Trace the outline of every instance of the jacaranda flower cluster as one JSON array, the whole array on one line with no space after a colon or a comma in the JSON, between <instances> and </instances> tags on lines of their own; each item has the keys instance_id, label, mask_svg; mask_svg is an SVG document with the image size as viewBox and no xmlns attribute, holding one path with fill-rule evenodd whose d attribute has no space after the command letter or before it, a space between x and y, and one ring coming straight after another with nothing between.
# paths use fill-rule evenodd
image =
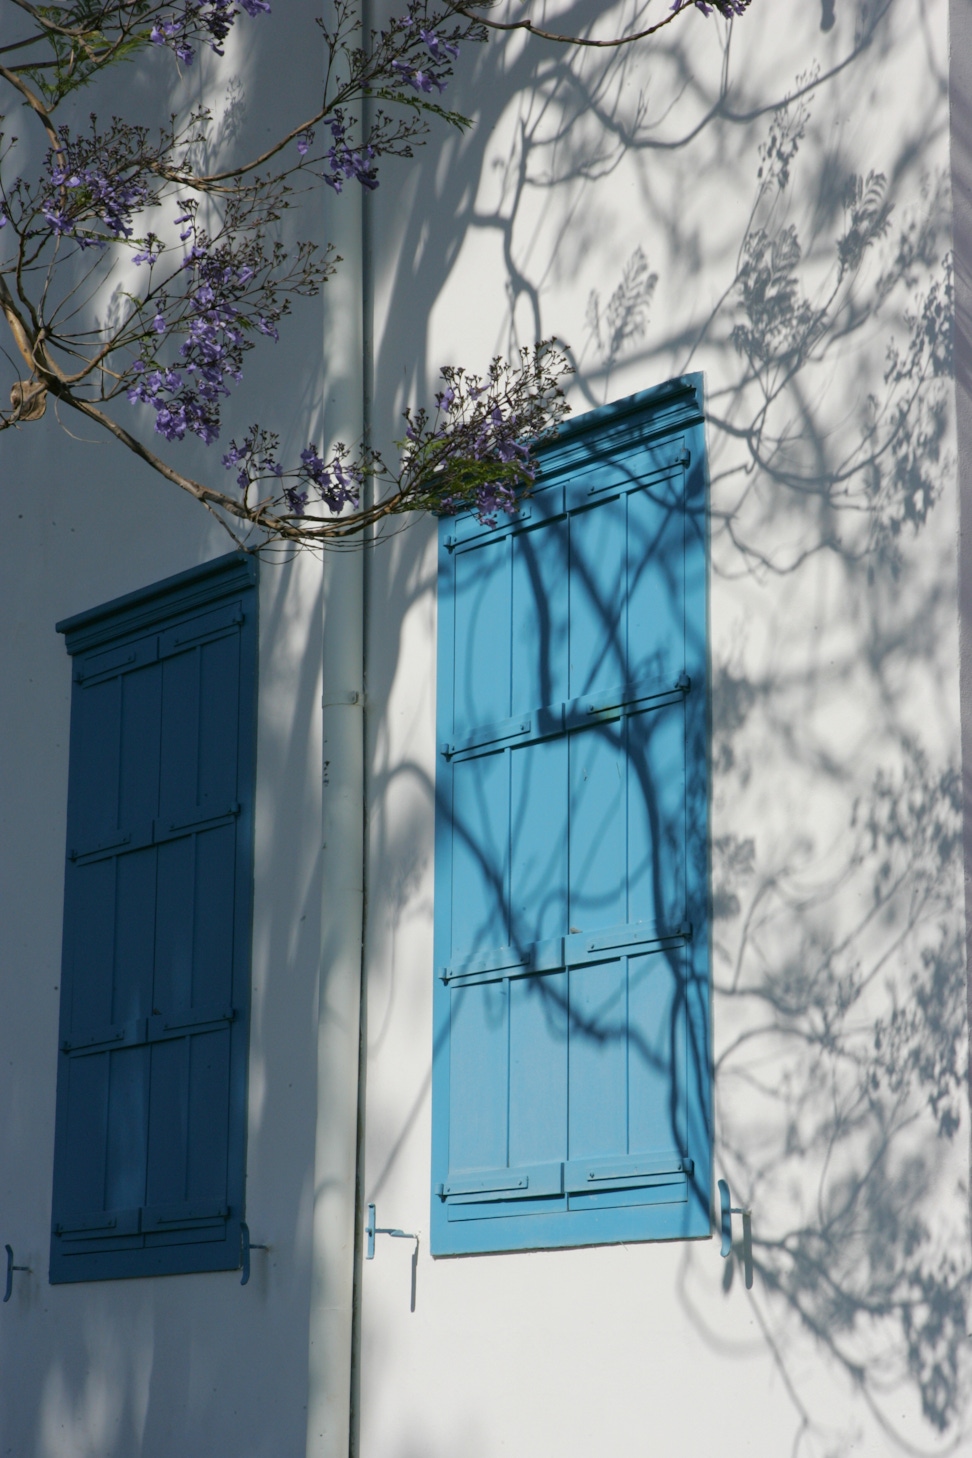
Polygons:
<instances>
[{"instance_id":1,"label":"jacaranda flower cluster","mask_svg":"<svg viewBox=\"0 0 972 1458\"><path fill-rule=\"evenodd\" d=\"M184 0L183 5L175 7L173 15L158 18L150 33L153 44L169 47L186 66L192 65L195 55L193 40L202 39L218 55L223 55L223 44L241 10L233 0ZM267 0L240 0L241 7L252 17L271 12L271 7Z\"/></svg>"}]
</instances>

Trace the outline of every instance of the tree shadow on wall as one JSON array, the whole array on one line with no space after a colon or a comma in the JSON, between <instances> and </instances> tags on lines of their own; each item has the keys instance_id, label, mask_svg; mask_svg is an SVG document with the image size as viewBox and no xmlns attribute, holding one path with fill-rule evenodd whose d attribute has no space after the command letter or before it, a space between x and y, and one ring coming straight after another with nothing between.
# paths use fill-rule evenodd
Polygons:
<instances>
[{"instance_id":1,"label":"tree shadow on wall","mask_svg":"<svg viewBox=\"0 0 972 1458\"><path fill-rule=\"evenodd\" d=\"M724 571L764 584L810 576L850 612L852 628L844 637L821 625L834 656L789 668L780 653L775 672L752 675L726 660L716 678L714 759L743 799L752 794L759 743L785 745L796 821L767 858L756 820L753 836L723 835L714 844L718 958L714 1018L726 1028L715 1065L723 1093L719 1149L734 1186L754 1208L756 1259L767 1301L762 1323L784 1373L795 1357L792 1333L773 1307L781 1307L837 1362L893 1438L887 1393L911 1385L931 1431L958 1442L968 1415L967 1321L970 1263L955 1138L968 1117L960 775L940 731L956 711L934 682L953 608L954 563L947 540L926 540L930 571L914 548L955 471L949 455L952 302L945 188L929 177L922 206L896 224L883 175L844 178L831 266L821 280L817 239L816 289L788 203L811 110L801 103L778 110L762 150L762 176L734 281L734 316L721 325L720 348L738 356L738 374L709 417L729 445L714 472L714 494L731 481L712 525L731 551L719 559ZM838 428L819 380L885 317L883 374L847 392ZM818 1422L793 1387L804 1436L813 1436ZM842 696L859 694L868 723L841 706ZM833 815L815 813L813 799L830 787ZM758 1140L740 1110L760 1107ZM877 750L868 773L867 737ZM839 730L824 726L828 705Z\"/></svg>"},{"instance_id":2,"label":"tree shadow on wall","mask_svg":"<svg viewBox=\"0 0 972 1458\"><path fill-rule=\"evenodd\" d=\"M565 266L594 242L573 201L536 268L520 243L538 194L578 196L634 154L646 158L640 207L654 228L588 305L589 332L578 387L595 404L612 378L650 383L701 365L708 374L713 600L727 620L713 622L713 943L717 1169L754 1213L755 1314L798 1412L794 1451L830 1452L843 1420L817 1409L804 1381L809 1353L844 1376L892 1440L909 1441L896 1413L906 1391L934 1448L962 1442L970 1415L966 1332L970 1276L962 1146L967 1130L961 811L955 740L954 555L950 529L951 286L946 188L927 159L933 127L924 115L879 169L856 167L826 129L828 95L861 68L893 60L892 4L862 9L852 47L831 70L810 69L772 103L740 93L729 64L709 86L682 40L666 41L655 63L663 96L678 97L695 117L676 135L664 107L623 101L626 59L599 66L525 52L481 61L476 96L486 98L477 131L436 175L423 165L397 268L411 295L395 322L424 340L427 313L465 238L488 229L500 237L508 282L508 346L550 332L547 283L559 249ZM734 237L699 238L680 192L650 174L698 157L698 186L718 164L753 201ZM687 1248L681 1290L700 1328L717 1333L709 1263ZM487 161L483 136L515 111L499 203L476 202ZM701 276L720 284L709 312L670 309L654 324L667 288L687 290ZM419 220L439 207L456 223L419 245ZM921 203L900 206L897 193L921 176ZM612 1037L610 1024L577 1026L581 1036ZM682 271L667 279L659 239ZM830 29L836 8L824 2L820 27ZM725 1295L741 1296L728 1263ZM423 350L405 378L423 377Z\"/></svg>"}]
</instances>

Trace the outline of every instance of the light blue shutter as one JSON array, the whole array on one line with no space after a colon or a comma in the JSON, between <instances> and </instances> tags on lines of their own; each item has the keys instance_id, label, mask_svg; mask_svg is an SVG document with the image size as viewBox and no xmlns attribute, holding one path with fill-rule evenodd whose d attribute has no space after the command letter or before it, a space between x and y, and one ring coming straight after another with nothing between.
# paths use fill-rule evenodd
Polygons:
<instances>
[{"instance_id":1,"label":"light blue shutter","mask_svg":"<svg viewBox=\"0 0 972 1458\"><path fill-rule=\"evenodd\" d=\"M65 1281L236 1267L239 1263L244 1171L246 1038L248 1005L256 632L254 564L233 555L61 624L74 664L51 1280Z\"/></svg>"},{"instance_id":2,"label":"light blue shutter","mask_svg":"<svg viewBox=\"0 0 972 1458\"><path fill-rule=\"evenodd\" d=\"M471 516L440 524L432 1249L438 1254L708 1235L711 1145L708 1007L706 496L701 376L692 376L573 421L543 453L541 481L514 521L484 530Z\"/></svg>"}]
</instances>

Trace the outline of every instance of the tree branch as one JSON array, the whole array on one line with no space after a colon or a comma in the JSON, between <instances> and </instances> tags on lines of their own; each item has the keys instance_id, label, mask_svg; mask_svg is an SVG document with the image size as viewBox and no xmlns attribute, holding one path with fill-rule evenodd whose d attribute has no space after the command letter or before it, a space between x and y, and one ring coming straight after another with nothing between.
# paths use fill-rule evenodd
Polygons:
<instances>
[{"instance_id":1,"label":"tree branch","mask_svg":"<svg viewBox=\"0 0 972 1458\"><path fill-rule=\"evenodd\" d=\"M456 5L454 10L465 18L493 30L507 32L521 30L535 37L566 45L605 49L622 47L652 36L670 24L689 8L685 4L673 10L662 20L647 28L624 36L601 40L551 32L537 26L530 20L503 22L488 19L461 5Z\"/></svg>"},{"instance_id":2,"label":"tree branch","mask_svg":"<svg viewBox=\"0 0 972 1458\"><path fill-rule=\"evenodd\" d=\"M4 66L0 66L0 75L20 93L39 118L47 133L53 149L61 156L62 151L58 135L47 109L41 101L21 79L15 72Z\"/></svg>"}]
</instances>

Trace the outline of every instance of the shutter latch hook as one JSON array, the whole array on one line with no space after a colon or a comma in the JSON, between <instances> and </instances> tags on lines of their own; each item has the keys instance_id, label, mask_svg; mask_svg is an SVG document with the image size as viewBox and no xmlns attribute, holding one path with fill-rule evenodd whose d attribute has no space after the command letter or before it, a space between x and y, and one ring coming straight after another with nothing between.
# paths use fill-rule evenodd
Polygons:
<instances>
[{"instance_id":1,"label":"shutter latch hook","mask_svg":"<svg viewBox=\"0 0 972 1458\"><path fill-rule=\"evenodd\" d=\"M718 1179L721 1213L721 1254L724 1259L732 1253L732 1229L731 1214L736 1213L742 1214L743 1246L742 1250L746 1289L753 1289L753 1270L751 1216L751 1210L747 1207L735 1207L731 1205L731 1197L728 1184L724 1179Z\"/></svg>"},{"instance_id":2,"label":"shutter latch hook","mask_svg":"<svg viewBox=\"0 0 972 1458\"><path fill-rule=\"evenodd\" d=\"M248 1223L242 1220L240 1224L242 1273L240 1285L245 1285L249 1282L251 1269L250 1254L252 1249L268 1250L269 1246L264 1243L252 1243L250 1239Z\"/></svg>"},{"instance_id":3,"label":"shutter latch hook","mask_svg":"<svg viewBox=\"0 0 972 1458\"><path fill-rule=\"evenodd\" d=\"M7 1303L11 1299L13 1275L14 1271L30 1272L30 1266L14 1264L14 1253L10 1244L5 1244L6 1263L5 1287L2 1302Z\"/></svg>"},{"instance_id":4,"label":"shutter latch hook","mask_svg":"<svg viewBox=\"0 0 972 1458\"><path fill-rule=\"evenodd\" d=\"M420 1240L417 1234L390 1227L376 1227L376 1204L369 1203L367 1209L367 1221L365 1227L367 1242L366 1260L373 1260L375 1255L375 1238L377 1234L384 1234L394 1238L400 1238L414 1241L411 1266L411 1292L410 1311L415 1311L417 1269Z\"/></svg>"}]
</instances>

